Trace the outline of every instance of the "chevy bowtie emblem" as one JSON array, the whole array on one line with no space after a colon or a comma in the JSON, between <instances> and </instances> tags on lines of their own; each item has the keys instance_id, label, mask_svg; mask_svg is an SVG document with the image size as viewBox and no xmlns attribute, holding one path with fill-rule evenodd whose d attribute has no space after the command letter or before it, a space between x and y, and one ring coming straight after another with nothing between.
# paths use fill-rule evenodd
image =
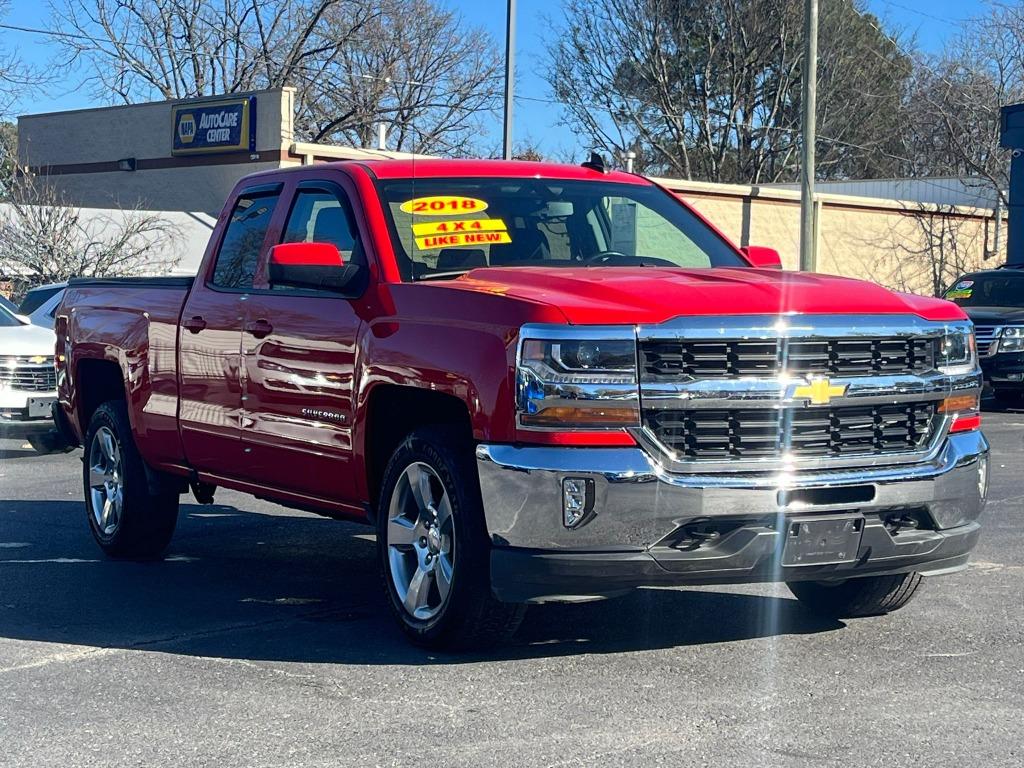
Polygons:
<instances>
[{"instance_id":1,"label":"chevy bowtie emblem","mask_svg":"<svg viewBox=\"0 0 1024 768\"><path fill-rule=\"evenodd\" d=\"M815 378L805 385L796 386L792 391L792 399L807 398L811 404L818 405L828 404L833 397L842 397L846 392L848 385L832 385L828 378Z\"/></svg>"}]
</instances>

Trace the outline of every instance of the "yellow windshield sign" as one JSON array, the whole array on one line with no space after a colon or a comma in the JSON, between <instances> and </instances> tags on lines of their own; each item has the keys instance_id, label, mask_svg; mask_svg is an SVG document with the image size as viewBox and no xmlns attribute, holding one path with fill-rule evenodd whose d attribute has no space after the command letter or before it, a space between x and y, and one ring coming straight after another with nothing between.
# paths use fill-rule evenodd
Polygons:
<instances>
[{"instance_id":1,"label":"yellow windshield sign","mask_svg":"<svg viewBox=\"0 0 1024 768\"><path fill-rule=\"evenodd\" d=\"M807 398L811 404L818 405L828 404L833 397L842 397L846 392L849 385L834 385L826 378L817 378L811 380L808 384L796 386L792 392L792 399L798 399Z\"/></svg>"},{"instance_id":2,"label":"yellow windshield sign","mask_svg":"<svg viewBox=\"0 0 1024 768\"><path fill-rule=\"evenodd\" d=\"M468 220L458 220L434 222L413 223L412 227L415 237L423 237L429 235L441 235L461 232L504 231L508 230L505 223L502 219L472 219Z\"/></svg>"},{"instance_id":3,"label":"yellow windshield sign","mask_svg":"<svg viewBox=\"0 0 1024 768\"><path fill-rule=\"evenodd\" d=\"M448 215L464 215L481 212L487 209L488 203L480 199L446 195L417 198L405 201L400 206L400 210L409 214L429 216Z\"/></svg>"}]
</instances>

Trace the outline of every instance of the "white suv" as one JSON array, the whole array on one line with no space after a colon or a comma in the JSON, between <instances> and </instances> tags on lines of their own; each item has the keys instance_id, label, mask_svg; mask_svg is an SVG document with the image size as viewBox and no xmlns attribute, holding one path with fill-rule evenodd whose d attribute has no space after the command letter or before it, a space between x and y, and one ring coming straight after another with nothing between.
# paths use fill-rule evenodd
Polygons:
<instances>
[{"instance_id":1,"label":"white suv","mask_svg":"<svg viewBox=\"0 0 1024 768\"><path fill-rule=\"evenodd\" d=\"M56 374L54 363L55 336L53 330L31 324L0 306L0 424L14 422L49 419L51 415L50 407L56 398Z\"/></svg>"}]
</instances>

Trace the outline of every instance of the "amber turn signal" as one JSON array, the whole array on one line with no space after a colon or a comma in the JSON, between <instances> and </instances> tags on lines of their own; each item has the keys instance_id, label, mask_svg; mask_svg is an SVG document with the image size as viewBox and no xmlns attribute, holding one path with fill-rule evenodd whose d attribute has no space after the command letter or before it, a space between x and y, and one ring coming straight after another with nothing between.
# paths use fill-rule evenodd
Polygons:
<instances>
[{"instance_id":1,"label":"amber turn signal","mask_svg":"<svg viewBox=\"0 0 1024 768\"><path fill-rule=\"evenodd\" d=\"M978 394L956 395L945 398L940 405L938 409L940 413L949 413L954 414L954 419L950 427L950 433L967 432L979 429L981 425L980 403Z\"/></svg>"},{"instance_id":2,"label":"amber turn signal","mask_svg":"<svg viewBox=\"0 0 1024 768\"><path fill-rule=\"evenodd\" d=\"M944 399L940 405L939 412L944 413L954 413L962 411L975 410L979 409L979 397L975 394L969 395L955 395Z\"/></svg>"},{"instance_id":3,"label":"amber turn signal","mask_svg":"<svg viewBox=\"0 0 1024 768\"><path fill-rule=\"evenodd\" d=\"M616 427L635 426L639 420L639 412L634 408L621 408L587 407L583 408L560 406L546 408L534 414L522 414L520 418L523 425L534 426L564 426L568 424L589 427Z\"/></svg>"}]
</instances>

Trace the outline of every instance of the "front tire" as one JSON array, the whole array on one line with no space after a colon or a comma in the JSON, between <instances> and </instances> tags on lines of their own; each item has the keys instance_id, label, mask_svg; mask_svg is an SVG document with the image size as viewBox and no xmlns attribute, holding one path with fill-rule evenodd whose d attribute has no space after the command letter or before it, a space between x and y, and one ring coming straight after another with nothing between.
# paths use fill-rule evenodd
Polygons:
<instances>
[{"instance_id":1,"label":"front tire","mask_svg":"<svg viewBox=\"0 0 1024 768\"><path fill-rule=\"evenodd\" d=\"M123 401L109 401L99 406L93 414L84 439L83 480L89 526L95 540L108 556L129 559L153 559L161 556L172 537L177 522L179 495L172 491L151 492L144 462L136 447L132 434L126 406Z\"/></svg>"},{"instance_id":2,"label":"front tire","mask_svg":"<svg viewBox=\"0 0 1024 768\"><path fill-rule=\"evenodd\" d=\"M897 610L907 604L916 593L923 577L915 572L900 574L857 578L836 582L787 582L789 589L800 602L815 613L833 618L852 618L884 614Z\"/></svg>"},{"instance_id":3,"label":"front tire","mask_svg":"<svg viewBox=\"0 0 1024 768\"><path fill-rule=\"evenodd\" d=\"M521 621L526 606L497 602L490 590L490 543L487 535L471 443L457 430L445 427L428 427L414 431L397 447L384 473L377 516L378 559L389 606L407 636L415 643L435 649L457 650L490 646L512 635Z\"/></svg>"}]
</instances>

